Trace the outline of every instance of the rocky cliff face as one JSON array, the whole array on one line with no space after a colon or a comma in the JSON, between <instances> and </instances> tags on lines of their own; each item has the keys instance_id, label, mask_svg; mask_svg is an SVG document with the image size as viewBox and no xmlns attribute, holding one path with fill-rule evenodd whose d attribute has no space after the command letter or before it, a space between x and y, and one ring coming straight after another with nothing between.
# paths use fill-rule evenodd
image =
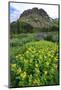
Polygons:
<instances>
[{"instance_id":1,"label":"rocky cliff face","mask_svg":"<svg viewBox=\"0 0 61 90\"><path fill-rule=\"evenodd\" d=\"M26 10L21 14L21 16L19 17L28 16L33 14L37 14L43 16L49 17L47 13L47 12L42 9L34 8Z\"/></svg>"},{"instance_id":2,"label":"rocky cliff face","mask_svg":"<svg viewBox=\"0 0 61 90\"><path fill-rule=\"evenodd\" d=\"M35 7L36 8L29 9L24 11L21 15L19 19L20 22L25 22L33 26L34 27L41 28L46 27L47 28L51 26L51 19L48 15L46 11L42 9L39 9Z\"/></svg>"}]
</instances>

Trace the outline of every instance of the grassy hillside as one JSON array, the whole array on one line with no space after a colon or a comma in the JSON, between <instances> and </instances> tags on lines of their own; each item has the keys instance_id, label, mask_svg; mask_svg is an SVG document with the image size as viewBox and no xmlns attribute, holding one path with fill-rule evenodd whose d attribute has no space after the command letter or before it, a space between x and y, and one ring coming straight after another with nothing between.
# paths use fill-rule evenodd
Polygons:
<instances>
[{"instance_id":1,"label":"grassy hillside","mask_svg":"<svg viewBox=\"0 0 61 90\"><path fill-rule=\"evenodd\" d=\"M51 32L45 33L47 32L44 32L40 33L30 33L24 34L26 33L18 34L13 34L10 40L10 76L11 74L10 81L10 87L17 87L30 86L34 86L38 85L36 86L45 85L55 85L59 83L58 74L59 76L58 71L58 53L59 55L58 50L58 33L56 32ZM49 70L46 68L50 68ZM23 66L24 64L24 68ZM33 71L34 69L34 73ZM40 63L37 63L38 62Z\"/></svg>"}]
</instances>

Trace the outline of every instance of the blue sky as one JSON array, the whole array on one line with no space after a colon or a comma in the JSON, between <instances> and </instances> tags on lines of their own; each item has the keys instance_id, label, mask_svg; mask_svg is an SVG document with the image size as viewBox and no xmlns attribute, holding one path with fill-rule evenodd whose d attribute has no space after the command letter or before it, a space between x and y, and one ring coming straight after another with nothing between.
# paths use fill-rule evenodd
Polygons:
<instances>
[{"instance_id":1,"label":"blue sky","mask_svg":"<svg viewBox=\"0 0 61 90\"><path fill-rule=\"evenodd\" d=\"M10 22L15 21L19 18L19 13L20 13L15 7L11 6L10 7Z\"/></svg>"},{"instance_id":2,"label":"blue sky","mask_svg":"<svg viewBox=\"0 0 61 90\"><path fill-rule=\"evenodd\" d=\"M24 10L31 9L35 7L40 8L38 9L42 8L46 11L51 18L58 18L58 6L56 5L48 5L36 4L32 4L18 3L10 3L10 22L15 21L20 17L21 13L23 13Z\"/></svg>"}]
</instances>

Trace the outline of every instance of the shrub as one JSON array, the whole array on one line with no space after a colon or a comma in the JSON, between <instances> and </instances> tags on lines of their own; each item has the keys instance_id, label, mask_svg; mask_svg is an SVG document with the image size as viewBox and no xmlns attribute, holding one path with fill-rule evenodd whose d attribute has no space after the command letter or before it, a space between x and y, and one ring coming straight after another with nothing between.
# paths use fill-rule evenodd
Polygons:
<instances>
[{"instance_id":1,"label":"shrub","mask_svg":"<svg viewBox=\"0 0 61 90\"><path fill-rule=\"evenodd\" d=\"M59 42L58 38L59 40L58 33L59 32L52 32L48 33L44 39L48 41L50 41L54 42L59 43Z\"/></svg>"},{"instance_id":2,"label":"shrub","mask_svg":"<svg viewBox=\"0 0 61 90\"><path fill-rule=\"evenodd\" d=\"M10 69L12 78L11 81L11 87L18 87L29 86L33 86L48 85L54 85L58 84L58 80L59 82L58 77L58 48L57 44L50 42L41 40L41 41L32 42L28 43L21 47L23 47L22 49L22 53L21 51L17 53L15 57L16 59L16 63L13 64L12 62Z\"/></svg>"},{"instance_id":3,"label":"shrub","mask_svg":"<svg viewBox=\"0 0 61 90\"><path fill-rule=\"evenodd\" d=\"M10 25L10 30L11 34L14 33L19 33L17 34L22 33L27 33L31 32L29 33L33 32L33 28L30 24L23 22L21 22L17 20L17 22L12 22Z\"/></svg>"},{"instance_id":4,"label":"shrub","mask_svg":"<svg viewBox=\"0 0 61 90\"><path fill-rule=\"evenodd\" d=\"M50 31L59 31L59 29L58 25L52 25L52 27L50 27Z\"/></svg>"},{"instance_id":5,"label":"shrub","mask_svg":"<svg viewBox=\"0 0 61 90\"><path fill-rule=\"evenodd\" d=\"M29 24L24 22L20 22L20 32L22 33L26 33L33 32L32 29L34 28Z\"/></svg>"},{"instance_id":6,"label":"shrub","mask_svg":"<svg viewBox=\"0 0 61 90\"><path fill-rule=\"evenodd\" d=\"M13 33L17 33L17 23L16 22L12 22L10 25L10 33L12 34Z\"/></svg>"}]
</instances>

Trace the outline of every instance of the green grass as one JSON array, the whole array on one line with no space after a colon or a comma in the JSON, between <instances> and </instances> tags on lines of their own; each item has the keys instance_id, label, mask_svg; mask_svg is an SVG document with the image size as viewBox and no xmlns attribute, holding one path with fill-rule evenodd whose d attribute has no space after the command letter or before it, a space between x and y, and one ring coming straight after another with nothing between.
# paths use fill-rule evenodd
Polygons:
<instances>
[{"instance_id":1,"label":"green grass","mask_svg":"<svg viewBox=\"0 0 61 90\"><path fill-rule=\"evenodd\" d=\"M19 34L13 34L11 38L10 39L10 76L11 74L10 83L10 87L17 87L32 86L48 85L54 85L59 84L58 75L59 75L58 70L58 53L59 55L58 50L59 52L58 47L58 40L57 42L58 36L58 32L47 32L49 33L44 32L42 33L33 33L29 34L31 33L23 34L25 33ZM51 38L48 39L48 35L49 37L51 34ZM53 41L53 36L54 37L57 37L55 38L54 39Z\"/></svg>"},{"instance_id":2,"label":"green grass","mask_svg":"<svg viewBox=\"0 0 61 90\"><path fill-rule=\"evenodd\" d=\"M29 34L31 33L26 34L22 33L23 34L17 34L19 35L15 34L13 35L11 41L10 39L10 44L13 46L21 46L26 43L33 41L37 41L42 39L54 42L56 42L57 44L58 40L58 32L48 32L50 33L46 32L48 33L45 32L43 33L33 33ZM42 36L43 36L43 37L42 38ZM45 36L46 36L46 37L45 38Z\"/></svg>"}]
</instances>

